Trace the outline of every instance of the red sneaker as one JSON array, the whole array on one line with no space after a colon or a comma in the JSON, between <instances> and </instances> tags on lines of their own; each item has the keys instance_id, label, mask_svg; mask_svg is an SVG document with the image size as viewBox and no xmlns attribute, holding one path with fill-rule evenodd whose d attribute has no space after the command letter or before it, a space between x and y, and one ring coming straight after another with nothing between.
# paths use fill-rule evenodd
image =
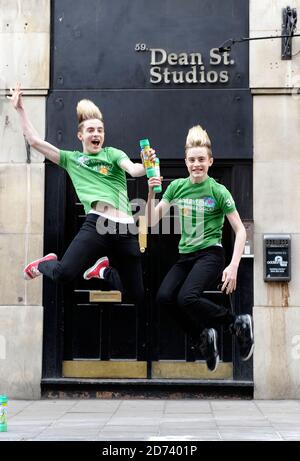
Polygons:
<instances>
[{"instance_id":1,"label":"red sneaker","mask_svg":"<svg viewBox=\"0 0 300 461\"><path fill-rule=\"evenodd\" d=\"M103 257L99 259L98 259L94 265L91 268L87 269L83 275L84 280L88 280L92 278L96 278L103 279L103 270L100 269L106 269L109 265L109 261L107 257Z\"/></svg>"},{"instance_id":2,"label":"red sneaker","mask_svg":"<svg viewBox=\"0 0 300 461\"><path fill-rule=\"evenodd\" d=\"M37 260L30 263L25 267L23 271L24 277L26 280L30 280L37 277L41 275L41 272L39 272L38 267L39 263L52 260L57 260L57 255L53 253L51 253Z\"/></svg>"}]
</instances>

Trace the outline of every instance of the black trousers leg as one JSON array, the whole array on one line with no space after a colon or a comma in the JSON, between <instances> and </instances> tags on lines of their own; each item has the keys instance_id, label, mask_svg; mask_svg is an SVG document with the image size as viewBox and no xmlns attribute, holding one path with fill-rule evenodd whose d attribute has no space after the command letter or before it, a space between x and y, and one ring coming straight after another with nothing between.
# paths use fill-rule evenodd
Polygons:
<instances>
[{"instance_id":1,"label":"black trousers leg","mask_svg":"<svg viewBox=\"0 0 300 461\"><path fill-rule=\"evenodd\" d=\"M125 292L135 302L142 302L144 293L142 274L141 258L137 237L128 233L118 234L119 227L114 223L110 222L106 233L99 232L100 226L97 225L97 221L101 218L94 214L90 214L71 243L60 261L50 261L40 263L38 267L39 271L54 281L61 283L66 283L71 281L88 268L94 264L96 260L103 256L113 257L116 266L105 271L105 279L109 284L111 288Z\"/></svg>"},{"instance_id":2,"label":"black trousers leg","mask_svg":"<svg viewBox=\"0 0 300 461\"><path fill-rule=\"evenodd\" d=\"M181 312L188 317L190 324L190 331L193 337L197 338L202 330L207 327L213 327L219 325L227 326L233 322L233 316L229 310L225 307L212 302L203 295L203 291L208 290L219 281L224 265L223 255L213 251L206 251L204 250L196 259L178 294L177 303Z\"/></svg>"},{"instance_id":3,"label":"black trousers leg","mask_svg":"<svg viewBox=\"0 0 300 461\"><path fill-rule=\"evenodd\" d=\"M114 262L114 267L116 268L116 272L114 275L116 281L118 278L122 286L122 291L128 300L134 303L140 303L144 301L144 290L141 257L137 236L129 234L119 234L121 235L116 235L113 254Z\"/></svg>"},{"instance_id":4,"label":"black trousers leg","mask_svg":"<svg viewBox=\"0 0 300 461\"><path fill-rule=\"evenodd\" d=\"M179 260L171 269L165 278L158 292L157 299L159 306L173 316L179 325L196 339L198 338L203 328L219 325L228 325L232 323L233 317L231 313L223 306L218 305L207 299L203 295L203 291L208 290L219 278L222 272L224 265L224 258L222 248L211 247L211 249L205 249L189 255L182 256Z\"/></svg>"},{"instance_id":5,"label":"black trousers leg","mask_svg":"<svg viewBox=\"0 0 300 461\"><path fill-rule=\"evenodd\" d=\"M109 242L106 236L98 234L96 228L97 215L88 215L80 230L70 244L65 253L60 261L53 261L43 262L39 264L38 268L41 273L55 281L61 283L66 283L71 281L79 274L95 263L97 259L108 254L110 249L109 246Z\"/></svg>"}]
</instances>

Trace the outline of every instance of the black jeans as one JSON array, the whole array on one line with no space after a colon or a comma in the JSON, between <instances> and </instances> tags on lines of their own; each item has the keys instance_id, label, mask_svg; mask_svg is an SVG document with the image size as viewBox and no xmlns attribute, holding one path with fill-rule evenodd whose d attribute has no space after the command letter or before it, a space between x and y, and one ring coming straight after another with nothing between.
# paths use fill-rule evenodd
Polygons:
<instances>
[{"instance_id":1,"label":"black jeans","mask_svg":"<svg viewBox=\"0 0 300 461\"><path fill-rule=\"evenodd\" d=\"M197 340L202 330L207 327L211 327L219 325L229 326L234 320L233 314L225 307L214 303L203 296L203 291L208 290L215 285L220 278L223 270L225 261L223 248L218 246L213 246L202 250L187 254L181 254L179 259L170 270L164 279L159 289L157 296L157 302L160 308L166 310L168 314L173 316L179 326Z\"/></svg>"},{"instance_id":2,"label":"black jeans","mask_svg":"<svg viewBox=\"0 0 300 461\"><path fill-rule=\"evenodd\" d=\"M105 280L110 283L110 288L119 290L134 303L139 303L143 301L144 294L141 259L137 236L130 233L127 225L115 223L95 214L88 214L81 228L67 249L64 255L60 261L53 261L43 262L39 264L38 269L41 273L55 281L61 283L66 283L71 281L95 263L100 257L105 256L113 259L114 268L107 269L105 272ZM96 230L107 229L107 233L100 233Z\"/></svg>"}]
</instances>

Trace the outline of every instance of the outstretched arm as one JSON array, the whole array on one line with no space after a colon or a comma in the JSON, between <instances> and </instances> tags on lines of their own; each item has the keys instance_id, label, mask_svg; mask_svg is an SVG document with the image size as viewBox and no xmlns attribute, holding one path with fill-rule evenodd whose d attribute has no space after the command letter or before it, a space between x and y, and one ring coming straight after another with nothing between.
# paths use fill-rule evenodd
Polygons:
<instances>
[{"instance_id":1,"label":"outstretched arm","mask_svg":"<svg viewBox=\"0 0 300 461\"><path fill-rule=\"evenodd\" d=\"M145 175L146 174L144 166L142 163L135 163L133 162L129 159L122 159L120 163L120 167L127 172L130 176L135 177L140 177ZM155 152L155 150L151 149L150 152L150 162L154 162L156 157Z\"/></svg>"},{"instance_id":2,"label":"outstretched arm","mask_svg":"<svg viewBox=\"0 0 300 461\"><path fill-rule=\"evenodd\" d=\"M233 253L231 261L229 265L224 269L222 279L223 284L222 287L222 291L226 289L226 293L232 293L236 288L237 273L242 254L243 254L246 238L246 231L244 226L237 211L235 211L226 215L229 222L235 233L235 241Z\"/></svg>"},{"instance_id":3,"label":"outstretched arm","mask_svg":"<svg viewBox=\"0 0 300 461\"><path fill-rule=\"evenodd\" d=\"M54 163L59 164L60 157L60 153L59 149L47 142L42 139L41 138L33 126L28 118L23 102L22 97L22 92L20 88L20 84L18 83L15 89L10 89L10 96L6 97L11 100L11 101L19 116L22 129L25 137L28 143L35 149L42 154L48 159Z\"/></svg>"},{"instance_id":4,"label":"outstretched arm","mask_svg":"<svg viewBox=\"0 0 300 461\"><path fill-rule=\"evenodd\" d=\"M129 159L124 159L120 161L120 167L130 175L130 176L135 177L140 177L145 175L145 170L144 166L140 163L135 163L133 162Z\"/></svg>"}]
</instances>

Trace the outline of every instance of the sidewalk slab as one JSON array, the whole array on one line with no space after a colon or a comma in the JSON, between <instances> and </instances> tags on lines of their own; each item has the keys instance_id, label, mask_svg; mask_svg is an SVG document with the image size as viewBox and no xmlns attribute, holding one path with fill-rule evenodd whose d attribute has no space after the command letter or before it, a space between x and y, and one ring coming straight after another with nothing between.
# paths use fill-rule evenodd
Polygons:
<instances>
[{"instance_id":1,"label":"sidewalk slab","mask_svg":"<svg viewBox=\"0 0 300 461\"><path fill-rule=\"evenodd\" d=\"M23 440L38 441L183 441L199 441L203 440L218 441L259 441L264 440L269 441L300 440L300 401L284 401L198 400L179 400L175 401L161 400L103 400L97 399L79 400L8 401L8 432L0 434L0 441L19 441Z\"/></svg>"}]
</instances>

